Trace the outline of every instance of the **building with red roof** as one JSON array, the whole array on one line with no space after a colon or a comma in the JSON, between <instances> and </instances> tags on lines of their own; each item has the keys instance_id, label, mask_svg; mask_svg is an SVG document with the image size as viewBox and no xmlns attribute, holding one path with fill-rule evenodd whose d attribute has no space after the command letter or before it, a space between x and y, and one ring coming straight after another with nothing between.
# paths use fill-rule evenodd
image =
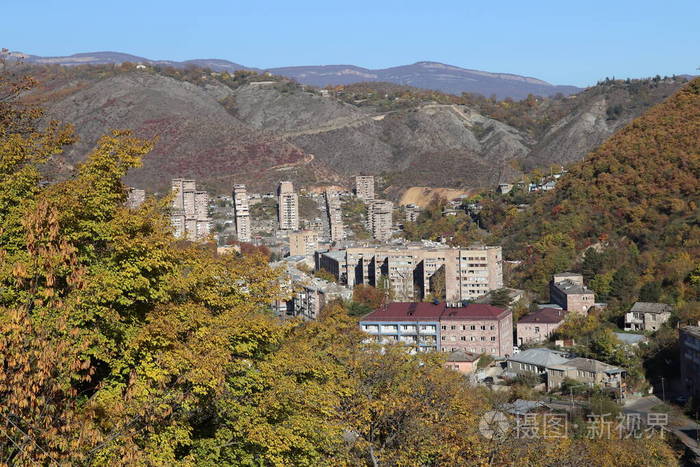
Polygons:
<instances>
[{"instance_id":1,"label":"building with red roof","mask_svg":"<svg viewBox=\"0 0 700 467\"><path fill-rule=\"evenodd\" d=\"M440 320L441 330L441 348L445 351L462 351L482 354L483 353L505 357L512 354L513 344L512 313L508 310L487 304L470 304L466 306L456 307L446 306Z\"/></svg>"},{"instance_id":2,"label":"building with red roof","mask_svg":"<svg viewBox=\"0 0 700 467\"><path fill-rule=\"evenodd\" d=\"M496 356L506 356L512 353L513 340L512 335L512 313L508 310L484 304L471 304L464 306L454 306L443 303L399 302L386 305L363 317L359 324L362 330L376 337L377 341L385 343L394 342L414 345L421 351L437 350L446 351L460 351L478 353L486 353Z\"/></svg>"},{"instance_id":3,"label":"building with red roof","mask_svg":"<svg viewBox=\"0 0 700 467\"><path fill-rule=\"evenodd\" d=\"M518 320L516 333L518 345L528 344L542 342L546 341L564 321L567 312L561 309L549 308L543 308L529 313Z\"/></svg>"}]
</instances>

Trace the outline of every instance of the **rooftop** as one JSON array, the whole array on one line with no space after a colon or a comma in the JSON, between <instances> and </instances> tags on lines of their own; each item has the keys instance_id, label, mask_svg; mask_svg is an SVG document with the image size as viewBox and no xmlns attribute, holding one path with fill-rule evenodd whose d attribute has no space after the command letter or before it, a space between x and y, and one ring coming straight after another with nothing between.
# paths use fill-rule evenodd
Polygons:
<instances>
[{"instance_id":1,"label":"rooftop","mask_svg":"<svg viewBox=\"0 0 700 467\"><path fill-rule=\"evenodd\" d=\"M474 362L480 358L480 355L476 353L459 350L448 353L447 362Z\"/></svg>"},{"instance_id":2,"label":"rooftop","mask_svg":"<svg viewBox=\"0 0 700 467\"><path fill-rule=\"evenodd\" d=\"M567 295L572 294L593 294L593 292L585 286L582 286L573 282L569 280L564 280L559 282L555 282L554 286L562 292Z\"/></svg>"},{"instance_id":3,"label":"rooftop","mask_svg":"<svg viewBox=\"0 0 700 467\"><path fill-rule=\"evenodd\" d=\"M645 335L627 333L615 332L615 336L623 343L629 345L635 345L648 340Z\"/></svg>"},{"instance_id":4,"label":"rooftop","mask_svg":"<svg viewBox=\"0 0 700 467\"><path fill-rule=\"evenodd\" d=\"M468 304L470 305L459 307L452 307L446 306L442 319L447 320L482 319L499 319L509 313L507 310L487 304Z\"/></svg>"},{"instance_id":5,"label":"rooftop","mask_svg":"<svg viewBox=\"0 0 700 467\"><path fill-rule=\"evenodd\" d=\"M458 307L448 306L443 302L437 304L421 302L398 302L391 303L372 312L362 318L362 321L428 321L451 320L494 319L500 319L510 312L506 310L489 305L483 304L472 304Z\"/></svg>"},{"instance_id":6,"label":"rooftop","mask_svg":"<svg viewBox=\"0 0 700 467\"><path fill-rule=\"evenodd\" d=\"M566 361L565 363L551 367L554 369L575 369L597 373L601 372L610 373L619 373L623 371L618 367L601 362L597 360L579 357Z\"/></svg>"},{"instance_id":7,"label":"rooftop","mask_svg":"<svg viewBox=\"0 0 700 467\"><path fill-rule=\"evenodd\" d=\"M361 321L438 321L445 308L444 303L437 304L420 302L416 303L410 302L398 302L391 303L372 312L363 317Z\"/></svg>"},{"instance_id":8,"label":"rooftop","mask_svg":"<svg viewBox=\"0 0 700 467\"><path fill-rule=\"evenodd\" d=\"M510 357L509 360L516 362L530 364L538 366L547 367L563 364L567 362L566 353L545 348L533 348L518 353Z\"/></svg>"},{"instance_id":9,"label":"rooftop","mask_svg":"<svg viewBox=\"0 0 700 467\"><path fill-rule=\"evenodd\" d=\"M565 318L566 312L560 309L548 308L543 308L529 313L518 320L518 323L539 323L554 324L562 322Z\"/></svg>"},{"instance_id":10,"label":"rooftop","mask_svg":"<svg viewBox=\"0 0 700 467\"><path fill-rule=\"evenodd\" d=\"M642 302L636 302L633 306L630 311L632 312L649 313L656 313L671 312L673 308L671 305L666 304L662 303Z\"/></svg>"}]
</instances>

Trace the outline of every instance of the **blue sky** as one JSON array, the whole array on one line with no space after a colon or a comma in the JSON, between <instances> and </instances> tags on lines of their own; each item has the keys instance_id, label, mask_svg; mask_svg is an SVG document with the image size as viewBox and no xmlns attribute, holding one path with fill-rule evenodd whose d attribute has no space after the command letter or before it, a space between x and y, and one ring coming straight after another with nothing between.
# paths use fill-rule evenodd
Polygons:
<instances>
[{"instance_id":1,"label":"blue sky","mask_svg":"<svg viewBox=\"0 0 700 467\"><path fill-rule=\"evenodd\" d=\"M294 65L353 64L374 69L429 60L475 69L533 76L557 84L589 85L609 75L620 78L680 74L700 74L700 0L664 1L523 1L423 0L285 1L269 0L231 1L127 0L113 1L53 0L1 0L0 46L37 55L66 55L79 52L111 50L157 59L223 58L245 65L265 68Z\"/></svg>"}]
</instances>

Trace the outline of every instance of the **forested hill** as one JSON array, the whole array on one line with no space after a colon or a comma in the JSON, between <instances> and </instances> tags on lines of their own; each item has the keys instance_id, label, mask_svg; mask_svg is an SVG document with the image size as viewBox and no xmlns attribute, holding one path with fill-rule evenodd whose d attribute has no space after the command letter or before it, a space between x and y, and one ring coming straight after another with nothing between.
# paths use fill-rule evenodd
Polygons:
<instances>
[{"instance_id":1,"label":"forested hill","mask_svg":"<svg viewBox=\"0 0 700 467\"><path fill-rule=\"evenodd\" d=\"M697 299L700 282L700 213L698 209L700 189L700 79L695 79L667 100L657 105L618 132L582 161L572 166L559 183L557 189L542 198L529 210L513 219L503 231L509 255L524 260L517 275L522 284L544 292L550 274L572 268L582 270L600 298L623 304L637 298L680 303Z\"/></svg>"}]
</instances>

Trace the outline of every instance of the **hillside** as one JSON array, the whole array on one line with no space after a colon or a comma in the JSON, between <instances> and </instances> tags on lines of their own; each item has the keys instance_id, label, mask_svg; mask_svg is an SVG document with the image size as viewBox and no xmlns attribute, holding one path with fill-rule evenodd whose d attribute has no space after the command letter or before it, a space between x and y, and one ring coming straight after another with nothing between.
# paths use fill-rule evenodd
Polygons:
<instances>
[{"instance_id":1,"label":"hillside","mask_svg":"<svg viewBox=\"0 0 700 467\"><path fill-rule=\"evenodd\" d=\"M544 294L546 284L552 273L572 269L582 271L600 299L616 304L628 303L640 297L648 301L662 300L675 304L695 300L700 296L700 211L700 79L695 79L670 98L654 107L615 134L581 162L574 164L560 180L556 189L536 202L531 209L507 221L501 234L506 243L508 256L524 260L515 280Z\"/></svg>"},{"instance_id":2,"label":"hillside","mask_svg":"<svg viewBox=\"0 0 700 467\"><path fill-rule=\"evenodd\" d=\"M471 94L457 96L387 83L364 83L323 91L294 83L284 78L241 71L234 73L214 73L195 67L185 69L159 66L137 69L132 65L104 65L65 67L55 65L25 67L42 85L25 99L47 106L47 118L75 122L81 142L54 162L52 174L66 176L100 134L113 128L133 128L140 137L159 137L152 155L141 168L130 171L127 182L154 191L165 189L171 177L192 175L213 191L227 192L233 179L249 184L254 190L269 190L282 178L290 178L302 186L322 182L348 185L350 177L358 173L373 173L387 178L387 195L397 199L403 190L416 185L465 190L484 188L519 177L522 170L578 160L621 126L673 92L683 83L676 79L605 83L568 98L510 100L498 101Z\"/></svg>"}]
</instances>

